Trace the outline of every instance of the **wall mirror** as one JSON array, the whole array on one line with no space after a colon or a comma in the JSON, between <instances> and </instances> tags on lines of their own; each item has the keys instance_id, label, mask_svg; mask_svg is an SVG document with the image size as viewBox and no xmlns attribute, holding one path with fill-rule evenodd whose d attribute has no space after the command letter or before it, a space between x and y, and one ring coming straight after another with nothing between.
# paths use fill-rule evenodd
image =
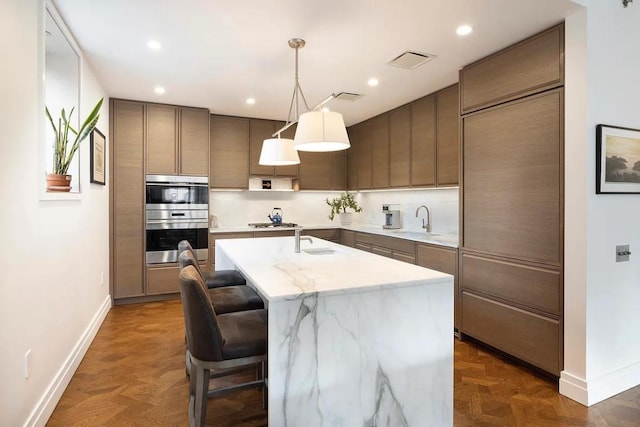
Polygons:
<instances>
[{"instance_id":1,"label":"wall mirror","mask_svg":"<svg viewBox=\"0 0 640 427\"><path fill-rule=\"evenodd\" d=\"M80 106L80 72L81 60L78 48L66 29L62 20L55 9L47 2L44 15L44 103L49 110L56 126L63 107L67 115L72 108L74 108L73 115L71 119L72 125L76 130L79 126ZM45 121L44 128L45 160L46 173L52 172L54 157L54 132L49 121L43 112L42 117ZM80 153L76 153L69 169L68 174L73 176L71 183L71 193L80 193L80 169L79 165Z\"/></svg>"}]
</instances>

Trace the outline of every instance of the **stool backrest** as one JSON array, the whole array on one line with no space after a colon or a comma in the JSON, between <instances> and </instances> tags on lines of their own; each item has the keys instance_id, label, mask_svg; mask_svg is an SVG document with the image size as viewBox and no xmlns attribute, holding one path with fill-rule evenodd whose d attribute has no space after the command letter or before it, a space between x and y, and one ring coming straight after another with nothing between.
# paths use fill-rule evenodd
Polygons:
<instances>
[{"instance_id":1,"label":"stool backrest","mask_svg":"<svg viewBox=\"0 0 640 427\"><path fill-rule=\"evenodd\" d=\"M200 275L192 265L187 265L179 272L181 298L183 307L188 350L195 358L205 361L223 361L222 353L223 339L221 335L215 312L209 298L207 289Z\"/></svg>"},{"instance_id":2,"label":"stool backrest","mask_svg":"<svg viewBox=\"0 0 640 427\"><path fill-rule=\"evenodd\" d=\"M203 277L202 272L200 268L193 252L187 249L180 252L178 259L178 262L181 270L188 265L193 266L197 271L200 276Z\"/></svg>"}]
</instances>

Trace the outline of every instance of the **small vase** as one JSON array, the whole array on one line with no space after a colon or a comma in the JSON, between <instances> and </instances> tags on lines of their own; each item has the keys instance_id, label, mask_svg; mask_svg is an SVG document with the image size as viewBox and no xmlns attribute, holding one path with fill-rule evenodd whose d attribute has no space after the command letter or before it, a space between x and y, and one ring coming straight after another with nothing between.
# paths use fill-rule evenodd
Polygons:
<instances>
[{"instance_id":1,"label":"small vase","mask_svg":"<svg viewBox=\"0 0 640 427\"><path fill-rule=\"evenodd\" d=\"M47 191L52 192L69 192L71 189L71 182L72 176L70 175L51 174L47 174L46 178L47 186Z\"/></svg>"},{"instance_id":2,"label":"small vase","mask_svg":"<svg viewBox=\"0 0 640 427\"><path fill-rule=\"evenodd\" d=\"M339 214L341 225L343 225L347 226L351 224L353 219L353 213L351 212L344 212Z\"/></svg>"}]
</instances>

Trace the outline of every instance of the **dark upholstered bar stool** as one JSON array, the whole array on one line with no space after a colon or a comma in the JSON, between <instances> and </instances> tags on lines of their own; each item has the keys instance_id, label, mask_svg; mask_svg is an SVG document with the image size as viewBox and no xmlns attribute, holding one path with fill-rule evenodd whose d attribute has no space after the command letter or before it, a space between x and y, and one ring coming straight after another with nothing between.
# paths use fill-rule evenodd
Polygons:
<instances>
[{"instance_id":1,"label":"dark upholstered bar stool","mask_svg":"<svg viewBox=\"0 0 640 427\"><path fill-rule=\"evenodd\" d=\"M259 386L265 394L266 381L264 377L267 346L267 310L253 310L217 315L208 297L206 286L194 266L188 265L180 271L180 289L184 313L185 326L187 335L187 351L192 364L190 382L189 413L189 423L191 427L205 425L207 405L207 399L231 392ZM215 389L209 389L209 379L229 375L249 367L255 367L260 374L256 380Z\"/></svg>"},{"instance_id":2,"label":"dark upholstered bar stool","mask_svg":"<svg viewBox=\"0 0 640 427\"><path fill-rule=\"evenodd\" d=\"M246 285L246 280L237 270L220 270L212 272L206 271L202 271L196 262L195 267L200 273L208 288L213 288L238 285ZM193 249L188 240L183 240L178 243L178 251L181 253L186 250L190 251L195 259L197 258Z\"/></svg>"},{"instance_id":3,"label":"dark upholstered bar stool","mask_svg":"<svg viewBox=\"0 0 640 427\"><path fill-rule=\"evenodd\" d=\"M233 286L225 286L208 289L208 295L215 311L219 314L264 308L264 303L258 294L251 288L245 285L235 285ZM178 259L181 270L190 265L194 267L199 275L204 280L197 266L197 261L191 252L187 250L181 252Z\"/></svg>"}]
</instances>

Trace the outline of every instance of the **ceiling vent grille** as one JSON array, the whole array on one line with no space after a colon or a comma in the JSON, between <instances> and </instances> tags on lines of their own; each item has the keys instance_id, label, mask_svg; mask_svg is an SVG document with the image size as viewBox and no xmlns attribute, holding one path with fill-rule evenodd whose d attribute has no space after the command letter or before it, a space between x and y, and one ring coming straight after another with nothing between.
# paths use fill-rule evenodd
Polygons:
<instances>
[{"instance_id":1,"label":"ceiling vent grille","mask_svg":"<svg viewBox=\"0 0 640 427\"><path fill-rule=\"evenodd\" d=\"M360 94L346 92L340 92L333 98L337 100L344 101L353 102L359 99L364 95Z\"/></svg>"},{"instance_id":2,"label":"ceiling vent grille","mask_svg":"<svg viewBox=\"0 0 640 427\"><path fill-rule=\"evenodd\" d=\"M413 70L431 60L437 57L434 55L410 51L406 51L387 63L390 65L396 66L401 68Z\"/></svg>"}]
</instances>

